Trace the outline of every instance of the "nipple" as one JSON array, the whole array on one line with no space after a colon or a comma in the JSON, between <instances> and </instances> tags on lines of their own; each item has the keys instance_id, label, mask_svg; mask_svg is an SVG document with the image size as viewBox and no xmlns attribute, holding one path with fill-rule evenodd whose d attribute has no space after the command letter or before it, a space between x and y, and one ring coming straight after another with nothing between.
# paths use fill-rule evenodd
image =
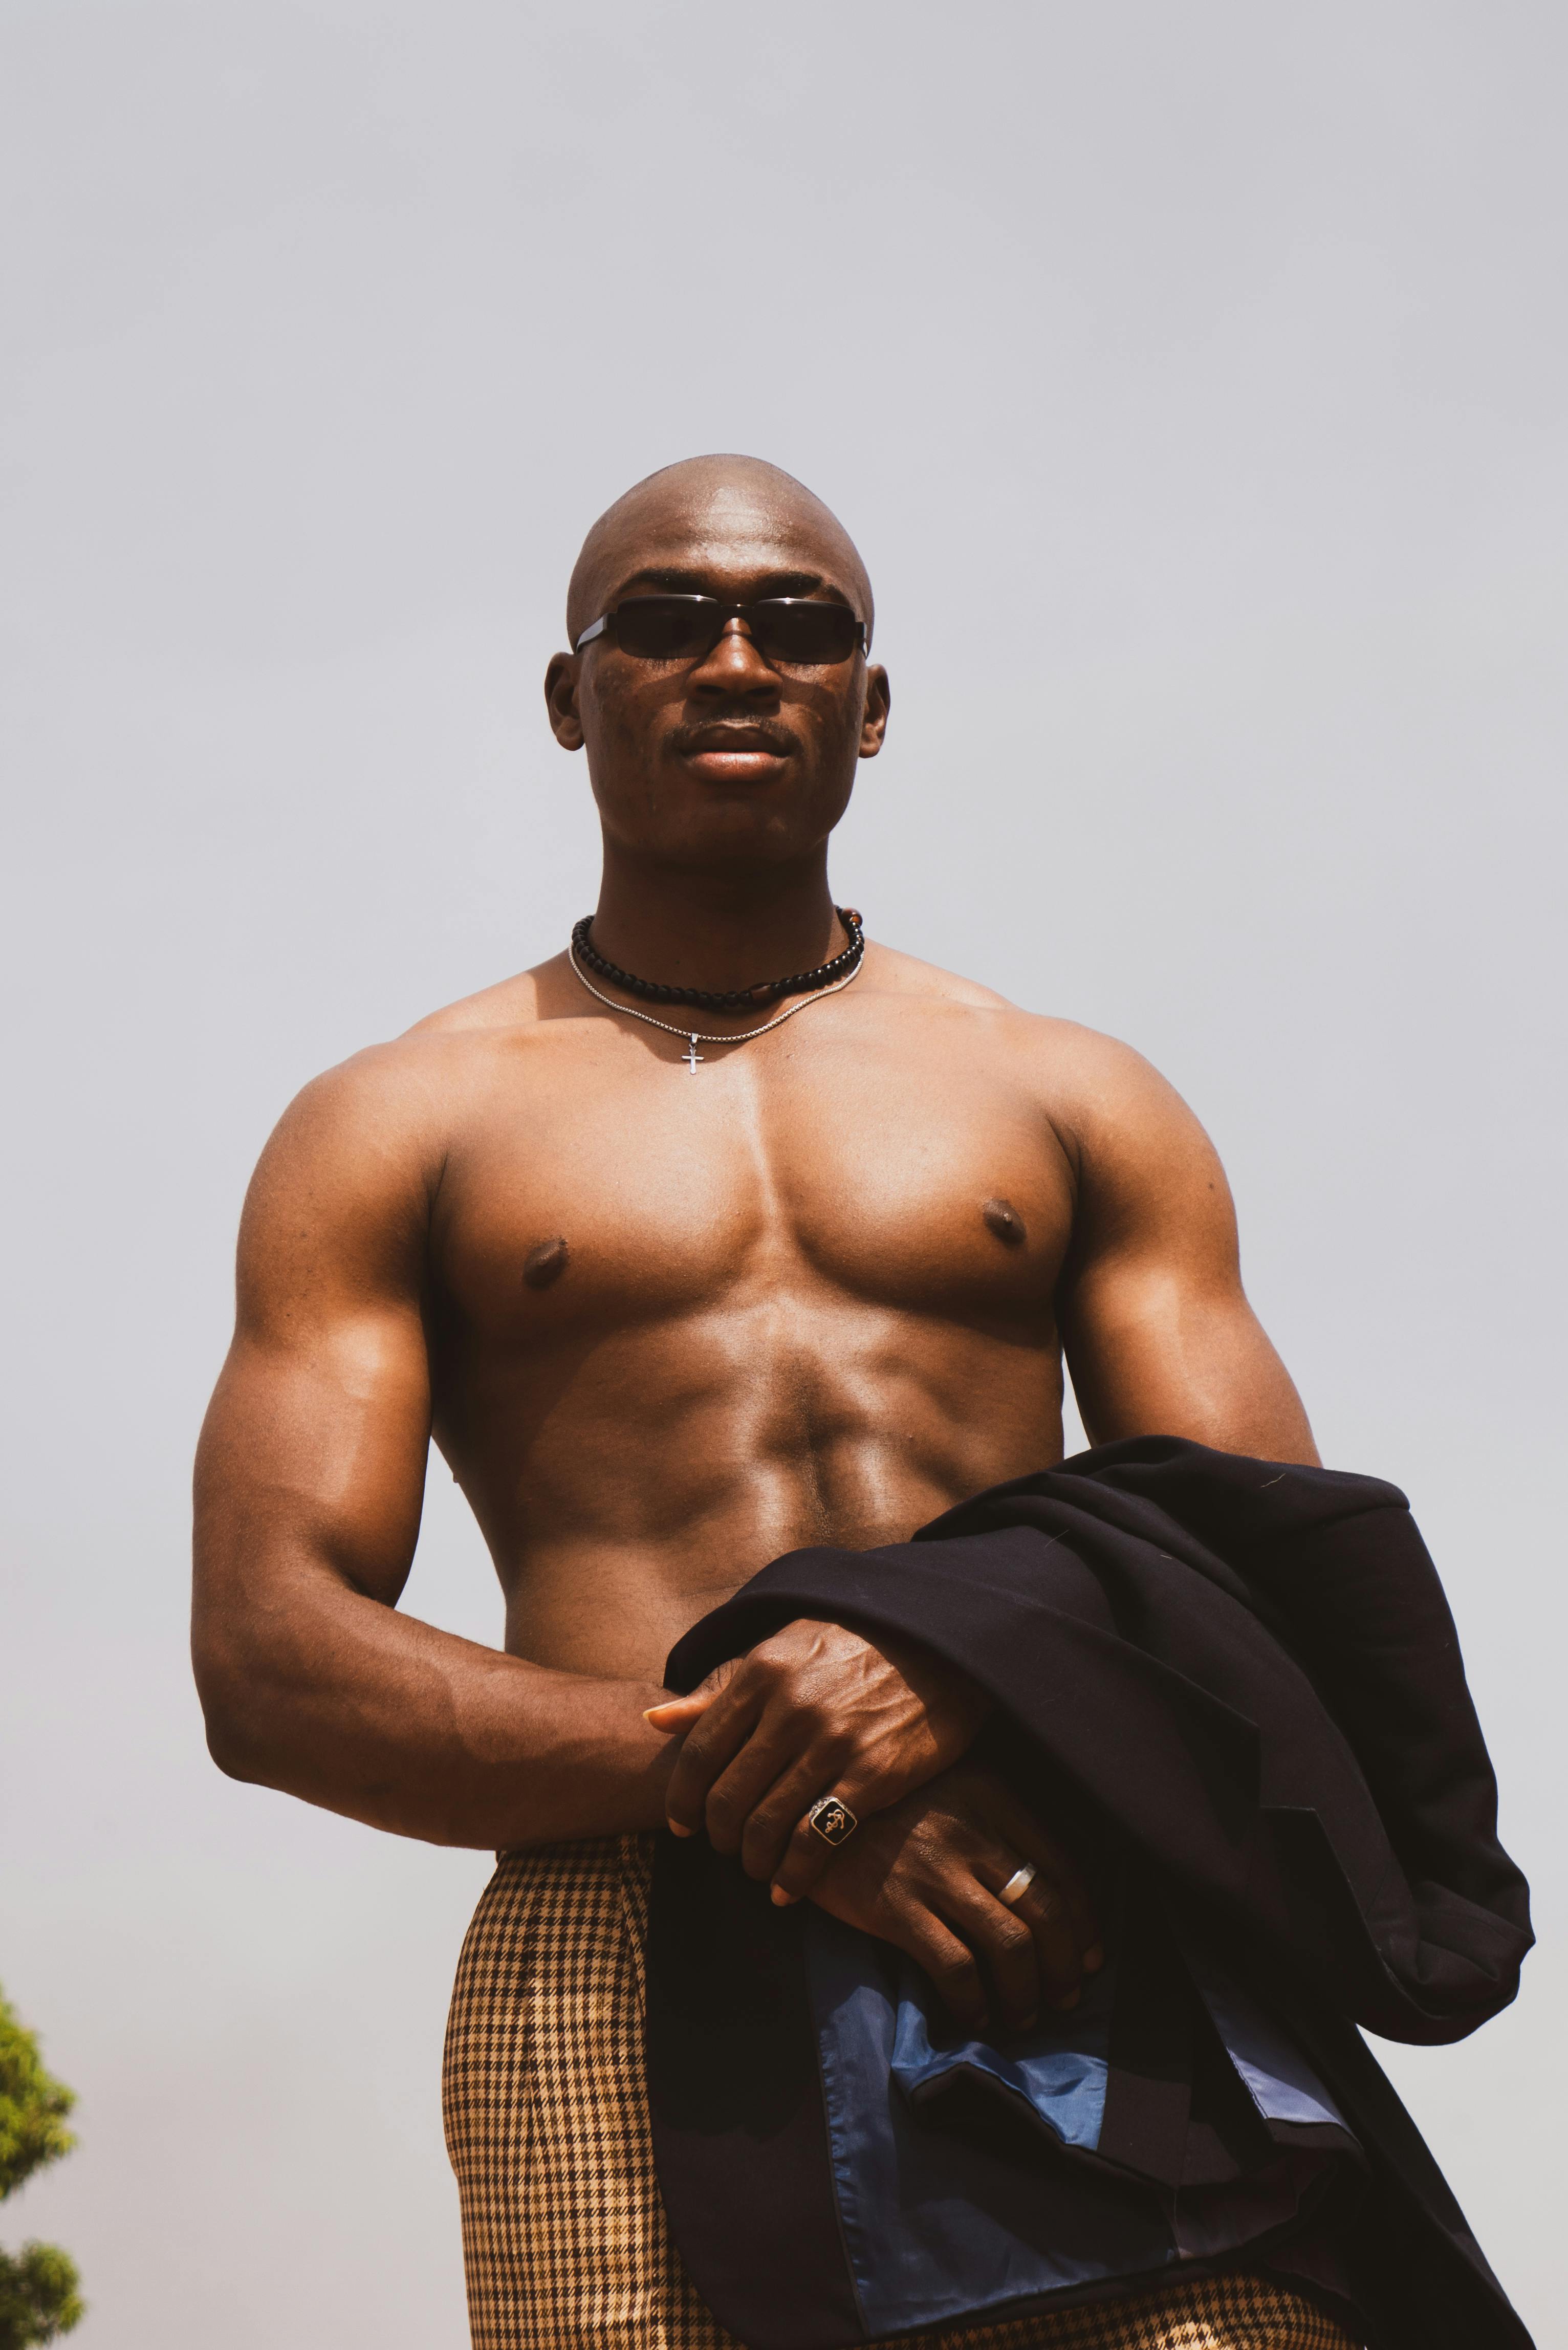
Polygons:
<instances>
[{"instance_id":1,"label":"nipple","mask_svg":"<svg viewBox=\"0 0 1568 2350\"><path fill-rule=\"evenodd\" d=\"M1027 1234L1024 1221L1008 1200L998 1197L988 1200L981 1208L982 1219L988 1229L1000 1240L1009 1246L1021 1246L1026 1242Z\"/></svg>"},{"instance_id":2,"label":"nipple","mask_svg":"<svg viewBox=\"0 0 1568 2350\"><path fill-rule=\"evenodd\" d=\"M522 1278L526 1285L536 1290L545 1290L556 1282L566 1269L569 1255L568 1244L563 1236L556 1236L541 1243L530 1251L524 1262Z\"/></svg>"}]
</instances>

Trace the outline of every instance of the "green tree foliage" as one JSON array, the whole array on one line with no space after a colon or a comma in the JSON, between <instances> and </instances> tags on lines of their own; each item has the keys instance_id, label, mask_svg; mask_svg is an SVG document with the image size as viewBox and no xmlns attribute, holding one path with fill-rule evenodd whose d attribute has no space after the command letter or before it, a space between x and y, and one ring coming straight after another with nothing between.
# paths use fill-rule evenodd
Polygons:
<instances>
[{"instance_id":1,"label":"green tree foliage","mask_svg":"<svg viewBox=\"0 0 1568 2350\"><path fill-rule=\"evenodd\" d=\"M64 2124L74 2101L72 2093L50 2075L43 2065L36 2036L24 2027L0 1994L0 2200L10 2195L38 2169L69 2151L75 2141ZM73 2328L84 2312L74 2265L63 2251L29 2241L15 2256L0 2251L0 2350L30 2350Z\"/></svg>"}]
</instances>

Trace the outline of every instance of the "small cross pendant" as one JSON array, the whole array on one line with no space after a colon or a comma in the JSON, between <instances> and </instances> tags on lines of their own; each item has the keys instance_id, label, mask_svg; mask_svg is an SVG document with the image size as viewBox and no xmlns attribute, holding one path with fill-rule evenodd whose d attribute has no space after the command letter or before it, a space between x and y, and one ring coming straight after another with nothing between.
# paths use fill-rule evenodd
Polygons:
<instances>
[{"instance_id":1,"label":"small cross pendant","mask_svg":"<svg viewBox=\"0 0 1568 2350\"><path fill-rule=\"evenodd\" d=\"M687 1054L681 1056L692 1074L696 1074L696 1069L704 1057L699 1055L696 1049L697 1038L694 1034L691 1038Z\"/></svg>"}]
</instances>

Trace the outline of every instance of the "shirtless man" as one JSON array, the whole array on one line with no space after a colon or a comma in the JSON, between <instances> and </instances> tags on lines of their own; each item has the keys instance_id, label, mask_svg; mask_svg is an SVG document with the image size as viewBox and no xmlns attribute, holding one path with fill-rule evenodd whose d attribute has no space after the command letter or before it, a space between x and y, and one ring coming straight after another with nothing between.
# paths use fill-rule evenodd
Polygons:
<instances>
[{"instance_id":1,"label":"shirtless man","mask_svg":"<svg viewBox=\"0 0 1568 2350\"><path fill-rule=\"evenodd\" d=\"M918 1958L962 2021L1070 2002L1098 1936L1069 1860L966 1753L985 1709L960 1675L830 1626L793 1625L704 1693L660 1711L662 1660L682 1632L774 1556L800 1544L898 1542L958 1499L1061 1458L1064 1348L1092 1441L1158 1431L1284 1461L1315 1459L1303 1406L1241 1292L1231 1202L1216 1155L1189 1111L1135 1052L874 942L848 984L720 1014L644 998L561 953L371 1049L307 1087L268 1143L244 1211L236 1335L204 1429L198 1468L195 1657L213 1752L222 1768L398 1834L504 1852L629 1850L660 1826L703 1833L786 1899L813 1898ZM836 517L791 477L756 461L709 457L670 468L632 489L591 529L569 584L567 641L545 679L551 727L564 749L585 750L605 841L591 947L622 971L676 988L732 991L826 963L852 944L828 890L827 840L888 721L888 679L868 658L874 608L864 565ZM400 1615L432 1434L476 1513L506 1596L504 1653ZM557 2332L507 2333L504 2307L540 2290L493 2272L501 2255L464 2198L476 2340L719 2341L661 2246L613 2321L562 2313ZM803 1825L821 1794L847 1800L864 1825L836 1854ZM787 598L838 609L821 643L757 605ZM1016 1908L994 1898L1023 1856L1041 1873ZM716 608L663 607L615 617L633 598L717 598ZM576 2258L614 2267L616 2245L583 2237Z\"/></svg>"}]
</instances>

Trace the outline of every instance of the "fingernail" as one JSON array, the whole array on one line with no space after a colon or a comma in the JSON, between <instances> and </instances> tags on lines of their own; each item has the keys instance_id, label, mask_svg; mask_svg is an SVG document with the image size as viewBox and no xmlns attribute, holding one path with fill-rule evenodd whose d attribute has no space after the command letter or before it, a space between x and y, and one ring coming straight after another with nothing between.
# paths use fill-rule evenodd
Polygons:
<instances>
[{"instance_id":1,"label":"fingernail","mask_svg":"<svg viewBox=\"0 0 1568 2350\"><path fill-rule=\"evenodd\" d=\"M1022 2020L1017 2027L1020 2031L1026 2032L1032 2031L1036 2028L1038 2022L1038 2015L1034 2012L1031 2012Z\"/></svg>"},{"instance_id":2,"label":"fingernail","mask_svg":"<svg viewBox=\"0 0 1568 2350\"><path fill-rule=\"evenodd\" d=\"M794 1897L776 1884L770 1888L770 1898L774 1906L783 1907L791 1906Z\"/></svg>"},{"instance_id":3,"label":"fingernail","mask_svg":"<svg viewBox=\"0 0 1568 2350\"><path fill-rule=\"evenodd\" d=\"M688 1838L696 1832L678 1823L671 1819L667 1824L670 1833L680 1838Z\"/></svg>"},{"instance_id":4,"label":"fingernail","mask_svg":"<svg viewBox=\"0 0 1568 2350\"><path fill-rule=\"evenodd\" d=\"M1058 2012L1069 2012L1079 2003L1081 1993L1076 1990L1055 2002Z\"/></svg>"},{"instance_id":5,"label":"fingernail","mask_svg":"<svg viewBox=\"0 0 1568 2350\"><path fill-rule=\"evenodd\" d=\"M1104 1947L1096 1942L1085 1955L1082 1962L1085 1972L1092 1973L1098 1972L1103 1967L1105 1960Z\"/></svg>"}]
</instances>

